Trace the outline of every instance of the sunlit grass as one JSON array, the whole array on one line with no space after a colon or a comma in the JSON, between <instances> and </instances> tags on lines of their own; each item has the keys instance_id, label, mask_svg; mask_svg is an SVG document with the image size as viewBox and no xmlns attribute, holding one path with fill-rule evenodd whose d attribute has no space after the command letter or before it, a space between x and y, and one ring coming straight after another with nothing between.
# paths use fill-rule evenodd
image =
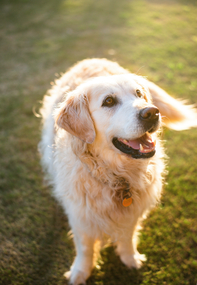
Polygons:
<instances>
[{"instance_id":1,"label":"sunlit grass","mask_svg":"<svg viewBox=\"0 0 197 285\"><path fill-rule=\"evenodd\" d=\"M196 20L197 8L195 1L168 1L142 0L138 1L124 0L119 1L109 0L94 1L90 0L34 0L2 0L0 4L0 34L2 38L0 45L1 50L0 87L1 102L0 107L0 147L1 151L0 162L1 167L0 176L0 237L1 241L0 248L1 253L0 264L0 285L35 284L67 284L62 275L68 269L75 255L72 241L66 236L69 229L66 218L62 210L50 195L51 190L44 185L37 147L40 137L40 120L33 115L33 107L38 110L40 101L53 80L74 63L84 58L103 57L116 61L133 72L147 77L158 84L176 97L183 97L196 104L197 76L197 24ZM197 232L196 219L197 205L196 179L197 167L197 130L178 132L164 130L165 144L169 158L169 173L161 204L153 211L145 222L140 238L139 250L147 255L147 261L139 271L127 269L119 260L111 247L102 250L102 258L99 262L100 267L94 270L88 284L106 285L139 284L197 284Z\"/></svg>"}]
</instances>

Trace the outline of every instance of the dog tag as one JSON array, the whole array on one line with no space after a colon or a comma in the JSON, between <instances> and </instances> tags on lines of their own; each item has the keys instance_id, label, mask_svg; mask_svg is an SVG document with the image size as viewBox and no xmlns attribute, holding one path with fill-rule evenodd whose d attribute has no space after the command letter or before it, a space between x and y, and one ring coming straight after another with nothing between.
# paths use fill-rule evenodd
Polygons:
<instances>
[{"instance_id":1,"label":"dog tag","mask_svg":"<svg viewBox=\"0 0 197 285\"><path fill-rule=\"evenodd\" d=\"M127 207L131 205L132 203L132 198L130 197L126 198L124 198L122 203L124 207Z\"/></svg>"},{"instance_id":2,"label":"dog tag","mask_svg":"<svg viewBox=\"0 0 197 285\"><path fill-rule=\"evenodd\" d=\"M130 191L128 190L123 191L125 192L123 196L122 206L123 205L125 207L127 207L131 205L132 204L132 200Z\"/></svg>"}]
</instances>

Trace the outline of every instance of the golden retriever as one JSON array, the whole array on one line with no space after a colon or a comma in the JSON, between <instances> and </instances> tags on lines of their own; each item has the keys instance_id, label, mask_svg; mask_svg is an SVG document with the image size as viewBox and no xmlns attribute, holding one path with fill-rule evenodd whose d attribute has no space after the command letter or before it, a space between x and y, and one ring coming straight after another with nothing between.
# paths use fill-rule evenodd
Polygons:
<instances>
[{"instance_id":1,"label":"golden retriever","mask_svg":"<svg viewBox=\"0 0 197 285\"><path fill-rule=\"evenodd\" d=\"M156 205L160 198L162 189L163 176L165 172L164 153L158 134L162 125L178 130L186 129L197 125L197 116L194 108L174 99L158 86L139 76L130 73L116 63L105 59L88 59L78 63L56 81L54 86L44 98L41 112L43 119L43 126L42 139L39 146L42 157L42 163L54 188L54 195L62 205L67 215L73 233L76 250L76 257L70 271L65 274L73 285L85 284L86 279L90 276L93 265L94 247L95 242L108 236L116 246L116 251L123 263L129 267L139 268L146 257L137 251L136 234L140 223L150 209Z\"/></svg>"}]
</instances>

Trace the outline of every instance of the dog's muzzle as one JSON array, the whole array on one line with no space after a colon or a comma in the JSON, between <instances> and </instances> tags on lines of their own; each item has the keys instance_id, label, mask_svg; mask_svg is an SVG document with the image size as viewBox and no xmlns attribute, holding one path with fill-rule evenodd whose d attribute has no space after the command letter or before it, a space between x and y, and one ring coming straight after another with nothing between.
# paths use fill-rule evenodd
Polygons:
<instances>
[{"instance_id":1,"label":"dog's muzzle","mask_svg":"<svg viewBox=\"0 0 197 285\"><path fill-rule=\"evenodd\" d=\"M143 158L149 158L153 156L155 154L156 150L156 140L154 140L151 134L155 132L158 128L159 127L160 115L159 110L155 107L149 107L142 109L139 113L139 119L144 129L144 134L140 137L134 140L129 140L127 139L114 137L112 140L113 145L122 152L136 159Z\"/></svg>"}]
</instances>

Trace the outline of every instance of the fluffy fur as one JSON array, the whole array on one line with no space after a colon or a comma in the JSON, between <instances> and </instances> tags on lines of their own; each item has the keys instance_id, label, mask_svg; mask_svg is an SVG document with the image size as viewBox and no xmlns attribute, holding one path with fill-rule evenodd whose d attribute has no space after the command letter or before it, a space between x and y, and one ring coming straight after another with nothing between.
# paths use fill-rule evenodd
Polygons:
<instances>
[{"instance_id":1,"label":"fluffy fur","mask_svg":"<svg viewBox=\"0 0 197 285\"><path fill-rule=\"evenodd\" d=\"M196 112L194 108L174 99L163 90L154 84L120 67L117 63L102 59L88 59L77 64L61 77L54 86L44 98L41 112L43 119L43 126L42 139L39 146L42 157L42 163L54 188L54 195L62 205L68 217L73 234L76 248L76 257L70 271L65 274L72 284L85 284L86 279L90 276L93 265L94 245L97 240L102 240L105 235L109 236L116 245L116 251L122 261L126 266L139 268L146 257L137 252L136 233L141 221L152 207L156 205L160 198L162 189L163 177L165 172L163 148L158 138L159 126L163 125L179 130L195 126L197 121ZM112 144L112 138L116 137L128 140L134 140L143 136L147 131L139 117L140 110L153 107L159 108L161 115L157 127L151 136L156 142L156 153L152 157L136 159L122 152ZM122 206L123 192L129 186L133 202L129 207ZM107 95L117 96L118 104L110 108L102 105ZM143 95L141 99L135 94L138 88Z\"/></svg>"}]
</instances>

